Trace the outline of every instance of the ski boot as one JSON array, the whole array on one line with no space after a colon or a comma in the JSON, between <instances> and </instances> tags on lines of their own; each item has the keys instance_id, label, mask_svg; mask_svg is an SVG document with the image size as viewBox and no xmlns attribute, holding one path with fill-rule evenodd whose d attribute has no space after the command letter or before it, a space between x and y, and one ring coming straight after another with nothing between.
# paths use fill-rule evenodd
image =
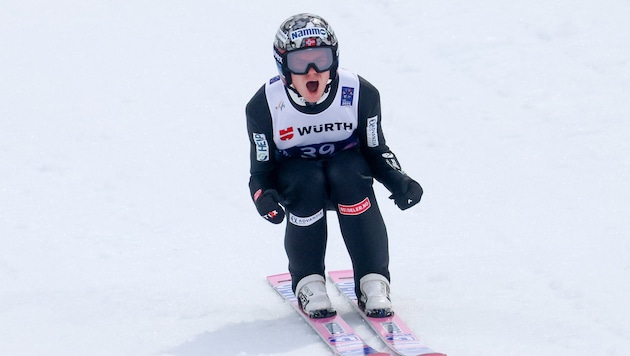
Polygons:
<instances>
[{"instance_id":1,"label":"ski boot","mask_svg":"<svg viewBox=\"0 0 630 356\"><path fill-rule=\"evenodd\" d=\"M296 290L296 293L300 307L310 318L316 319L327 318L336 315L336 311L332 307L331 302L327 294L325 278L320 275L314 274L305 277L298 282Z\"/></svg>"},{"instance_id":2,"label":"ski boot","mask_svg":"<svg viewBox=\"0 0 630 356\"><path fill-rule=\"evenodd\" d=\"M389 282L383 275L373 273L363 276L360 280L360 285L361 295L358 301L359 308L369 317L382 318L388 317L393 315L392 305L389 294L390 294L390 289Z\"/></svg>"}]
</instances>

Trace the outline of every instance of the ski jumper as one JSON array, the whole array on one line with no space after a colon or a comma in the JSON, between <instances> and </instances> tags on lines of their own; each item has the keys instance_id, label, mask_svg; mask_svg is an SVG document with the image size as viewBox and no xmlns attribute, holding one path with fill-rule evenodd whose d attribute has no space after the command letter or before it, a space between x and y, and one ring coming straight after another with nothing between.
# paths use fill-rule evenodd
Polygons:
<instances>
[{"instance_id":1,"label":"ski jumper","mask_svg":"<svg viewBox=\"0 0 630 356\"><path fill-rule=\"evenodd\" d=\"M386 144L381 127L380 97L377 89L364 79L350 71L339 68L337 77L332 81L326 98L321 103L302 105L292 98L283 82L277 76L261 87L248 104L246 110L250 147L251 175L249 184L252 196L258 191L276 190L287 212L287 219L284 243L294 288L300 279L311 274L325 275L324 263L327 239L327 210L334 210L337 214L342 235L353 265L357 289L360 278L370 273L377 273L389 279L388 235L373 190L373 177L381 182L392 192L405 175L396 158Z\"/></svg>"}]
</instances>

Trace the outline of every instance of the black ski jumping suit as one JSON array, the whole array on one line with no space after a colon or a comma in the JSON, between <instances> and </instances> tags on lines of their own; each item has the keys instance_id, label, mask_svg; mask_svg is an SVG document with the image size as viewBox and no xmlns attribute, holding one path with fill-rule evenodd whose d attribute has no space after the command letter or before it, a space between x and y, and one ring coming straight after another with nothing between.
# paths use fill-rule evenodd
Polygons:
<instances>
[{"instance_id":1,"label":"black ski jumping suit","mask_svg":"<svg viewBox=\"0 0 630 356\"><path fill-rule=\"evenodd\" d=\"M272 191L287 212L285 246L294 288L303 277L313 274L324 275L324 262L327 239L327 227L326 210L333 210L337 213L342 235L353 264L358 292L360 278L369 273L378 273L390 279L389 269L388 236L373 190L373 177L386 186L401 209L406 209L421 200L422 188L402 171L396 158L387 145L381 127L381 110L378 89L351 71L340 69L320 104L304 104L277 76L261 87L246 106L247 126L250 143L251 175L249 185L254 200L264 192ZM408 199L409 184L417 185L413 199Z\"/></svg>"}]
</instances>

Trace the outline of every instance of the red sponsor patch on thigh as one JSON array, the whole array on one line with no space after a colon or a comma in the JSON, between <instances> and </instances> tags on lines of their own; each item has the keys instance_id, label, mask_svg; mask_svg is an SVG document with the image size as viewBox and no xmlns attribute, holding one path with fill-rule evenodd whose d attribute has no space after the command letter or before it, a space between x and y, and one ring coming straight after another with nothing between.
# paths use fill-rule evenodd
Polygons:
<instances>
[{"instance_id":1,"label":"red sponsor patch on thigh","mask_svg":"<svg viewBox=\"0 0 630 356\"><path fill-rule=\"evenodd\" d=\"M346 205L338 204L338 208L340 213L343 215L357 215L361 214L367 210L372 206L368 197L365 198L365 199L358 203L353 205Z\"/></svg>"}]
</instances>

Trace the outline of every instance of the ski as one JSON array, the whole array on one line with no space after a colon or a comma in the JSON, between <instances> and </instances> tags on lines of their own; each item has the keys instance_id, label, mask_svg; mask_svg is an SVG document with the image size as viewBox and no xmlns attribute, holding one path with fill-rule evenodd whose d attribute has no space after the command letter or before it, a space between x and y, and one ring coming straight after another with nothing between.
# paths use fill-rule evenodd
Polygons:
<instances>
[{"instance_id":1,"label":"ski","mask_svg":"<svg viewBox=\"0 0 630 356\"><path fill-rule=\"evenodd\" d=\"M427 356L446 356L445 354L436 352L429 348L417 337L400 317L395 312L391 317L379 318L368 317L358 306L353 273L352 270L329 271L330 278L341 293L346 296L356 310L361 314L363 318L387 346L398 355L411 356L416 356L420 355Z\"/></svg>"},{"instance_id":2,"label":"ski","mask_svg":"<svg viewBox=\"0 0 630 356\"><path fill-rule=\"evenodd\" d=\"M284 299L290 303L293 307L304 319L336 355L351 356L369 355L378 356L390 356L390 353L382 353L373 348L365 343L360 336L356 334L350 325L338 314L329 318L315 319L309 318L301 309L298 304L298 301L292 290L291 277L289 273L268 276L267 279L275 291L279 293Z\"/></svg>"}]
</instances>

